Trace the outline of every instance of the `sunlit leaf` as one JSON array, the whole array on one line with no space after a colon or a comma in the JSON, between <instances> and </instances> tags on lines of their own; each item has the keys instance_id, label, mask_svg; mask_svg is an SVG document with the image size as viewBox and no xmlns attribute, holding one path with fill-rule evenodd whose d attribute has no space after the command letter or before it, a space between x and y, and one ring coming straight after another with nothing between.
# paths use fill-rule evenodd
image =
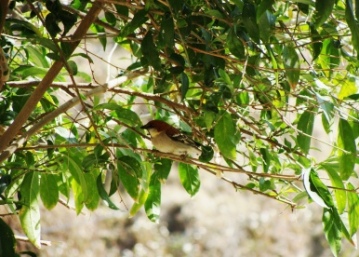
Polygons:
<instances>
[{"instance_id":1,"label":"sunlit leaf","mask_svg":"<svg viewBox=\"0 0 359 257\"><path fill-rule=\"evenodd\" d=\"M236 133L237 135L236 127L235 123L230 114L226 113L223 113L223 114L215 126L214 131L214 138L218 146L220 151L223 155L225 157L229 159L235 159L236 157L236 147L237 141L234 136ZM234 135L232 136L234 137L230 136L227 135Z\"/></svg>"},{"instance_id":2,"label":"sunlit leaf","mask_svg":"<svg viewBox=\"0 0 359 257\"><path fill-rule=\"evenodd\" d=\"M22 227L26 235L29 239L37 248L41 248L41 242L40 244L41 235L40 212L40 208L38 199L39 197L39 192L40 178L38 172L28 172L25 176L20 189L22 197L23 206L20 210L19 216Z\"/></svg>"},{"instance_id":3,"label":"sunlit leaf","mask_svg":"<svg viewBox=\"0 0 359 257\"><path fill-rule=\"evenodd\" d=\"M84 176L86 180L86 185L88 189L87 192L87 198L83 199L85 200L85 204L88 210L95 210L97 207L99 203L100 197L97 188L96 177L98 176L98 172L95 171L97 170L93 170L85 173Z\"/></svg>"},{"instance_id":4,"label":"sunlit leaf","mask_svg":"<svg viewBox=\"0 0 359 257\"><path fill-rule=\"evenodd\" d=\"M40 50L42 48L35 47L32 45L28 45L27 47L26 45L26 50L29 54L30 59L34 65L38 67L49 68L49 63L44 54L45 53Z\"/></svg>"},{"instance_id":5,"label":"sunlit leaf","mask_svg":"<svg viewBox=\"0 0 359 257\"><path fill-rule=\"evenodd\" d=\"M315 92L316 97L320 108L323 112L322 116L323 126L326 132L328 133L330 132L330 128L333 121L333 115L334 105L329 99L322 96L317 92Z\"/></svg>"},{"instance_id":6,"label":"sunlit leaf","mask_svg":"<svg viewBox=\"0 0 359 257\"><path fill-rule=\"evenodd\" d=\"M167 179L169 174L171 170L172 165L172 161L168 159L161 159L155 162L154 167L155 173L151 176L156 176L157 179L161 181L165 181Z\"/></svg>"},{"instance_id":7,"label":"sunlit leaf","mask_svg":"<svg viewBox=\"0 0 359 257\"><path fill-rule=\"evenodd\" d=\"M38 67L32 66L20 66L11 72L14 74L22 78L23 79L30 77L35 78L40 77L44 77L48 70L47 68Z\"/></svg>"},{"instance_id":8,"label":"sunlit leaf","mask_svg":"<svg viewBox=\"0 0 359 257\"><path fill-rule=\"evenodd\" d=\"M338 99L342 100L345 98L357 93L358 90L355 79L350 77L343 83L342 84L338 95Z\"/></svg>"},{"instance_id":9,"label":"sunlit leaf","mask_svg":"<svg viewBox=\"0 0 359 257\"><path fill-rule=\"evenodd\" d=\"M327 240L329 244L331 250L333 254L337 257L341 249L341 229L339 225L338 224L338 220L336 219L334 214L332 210L328 209L323 209L323 213L322 220L324 232Z\"/></svg>"},{"instance_id":10,"label":"sunlit leaf","mask_svg":"<svg viewBox=\"0 0 359 257\"><path fill-rule=\"evenodd\" d=\"M86 202L89 196L89 190L87 182L83 171L80 166L81 165L80 156L76 156L74 151L73 153L72 151L71 156L67 155L64 154L63 159L64 157L64 163L67 167L74 179L71 182L72 188L74 191L76 209L77 213L80 213L84 203Z\"/></svg>"},{"instance_id":11,"label":"sunlit leaf","mask_svg":"<svg viewBox=\"0 0 359 257\"><path fill-rule=\"evenodd\" d=\"M59 193L57 184L58 182L57 175L53 174L41 174L40 193L41 199L44 205L47 209L51 209L55 207L59 199Z\"/></svg>"},{"instance_id":12,"label":"sunlit leaf","mask_svg":"<svg viewBox=\"0 0 359 257\"><path fill-rule=\"evenodd\" d=\"M194 196L198 191L200 187L200 181L198 171L199 170L191 165L183 163L179 163L178 167L180 180L183 186L188 193L192 196Z\"/></svg>"},{"instance_id":13,"label":"sunlit leaf","mask_svg":"<svg viewBox=\"0 0 359 257\"><path fill-rule=\"evenodd\" d=\"M351 183L348 183L347 187L348 191L347 193L348 197L348 211L349 229L350 235L353 236L357 231L359 227L359 218L358 220L359 214L359 197L354 187Z\"/></svg>"},{"instance_id":14,"label":"sunlit leaf","mask_svg":"<svg viewBox=\"0 0 359 257\"><path fill-rule=\"evenodd\" d=\"M297 127L300 132L298 133L297 138L297 143L304 153L308 154L310 147L311 141L311 137L313 132L314 120L315 115L314 112L310 111L304 111L301 115L299 119Z\"/></svg>"},{"instance_id":15,"label":"sunlit leaf","mask_svg":"<svg viewBox=\"0 0 359 257\"><path fill-rule=\"evenodd\" d=\"M323 70L327 77L328 77L332 74L332 70L340 64L340 49L335 45L335 41L332 39L325 39L322 44L321 52L317 60L318 64L320 64Z\"/></svg>"},{"instance_id":16,"label":"sunlit leaf","mask_svg":"<svg viewBox=\"0 0 359 257\"><path fill-rule=\"evenodd\" d=\"M352 129L348 121L344 119L339 119L339 129L337 142L339 149L338 148L339 168L339 172L342 179L347 180L353 174L356 157L356 149L355 140Z\"/></svg>"},{"instance_id":17,"label":"sunlit leaf","mask_svg":"<svg viewBox=\"0 0 359 257\"><path fill-rule=\"evenodd\" d=\"M147 215L150 220L154 222L158 222L159 220L160 215L161 195L161 184L159 180L155 179L151 181L149 189L149 193L144 206L145 206L145 210Z\"/></svg>"},{"instance_id":18,"label":"sunlit leaf","mask_svg":"<svg viewBox=\"0 0 359 257\"><path fill-rule=\"evenodd\" d=\"M344 212L346 205L346 199L347 195L345 190L344 189L344 184L338 173L339 167L338 163L322 163L321 166L327 173L329 176L331 183L334 188L334 193L336 201L336 205L339 213L341 214Z\"/></svg>"},{"instance_id":19,"label":"sunlit leaf","mask_svg":"<svg viewBox=\"0 0 359 257\"><path fill-rule=\"evenodd\" d=\"M324 208L330 208L334 206L333 200L328 188L319 178L317 173L312 169L308 169L304 171L303 177L303 181L304 187L308 194L311 198L316 203Z\"/></svg>"}]
</instances>

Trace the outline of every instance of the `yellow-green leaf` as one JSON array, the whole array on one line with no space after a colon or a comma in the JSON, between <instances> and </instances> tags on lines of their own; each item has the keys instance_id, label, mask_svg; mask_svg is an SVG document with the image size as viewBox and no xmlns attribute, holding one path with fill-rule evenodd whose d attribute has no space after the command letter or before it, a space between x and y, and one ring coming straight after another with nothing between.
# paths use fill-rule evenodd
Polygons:
<instances>
[{"instance_id":1,"label":"yellow-green leaf","mask_svg":"<svg viewBox=\"0 0 359 257\"><path fill-rule=\"evenodd\" d=\"M40 180L38 172L28 172L25 176L21 186L20 191L21 192L23 205L19 213L19 216L22 227L26 235L29 239L37 248L41 248L40 238L41 236L40 211L39 203L38 199L39 193L39 182Z\"/></svg>"}]
</instances>

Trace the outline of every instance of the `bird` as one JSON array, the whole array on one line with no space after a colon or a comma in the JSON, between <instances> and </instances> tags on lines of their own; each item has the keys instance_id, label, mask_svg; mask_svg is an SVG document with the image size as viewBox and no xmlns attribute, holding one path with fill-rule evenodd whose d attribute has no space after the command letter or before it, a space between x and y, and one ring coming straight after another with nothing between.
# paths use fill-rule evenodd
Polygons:
<instances>
[{"instance_id":1,"label":"bird","mask_svg":"<svg viewBox=\"0 0 359 257\"><path fill-rule=\"evenodd\" d=\"M201 155L200 144L187 136L182 132L178 129L165 122L161 120L151 120L145 125L140 128L145 129L149 132L153 146L159 151L165 153L170 153L178 155L188 155L192 157L197 157Z\"/></svg>"}]
</instances>

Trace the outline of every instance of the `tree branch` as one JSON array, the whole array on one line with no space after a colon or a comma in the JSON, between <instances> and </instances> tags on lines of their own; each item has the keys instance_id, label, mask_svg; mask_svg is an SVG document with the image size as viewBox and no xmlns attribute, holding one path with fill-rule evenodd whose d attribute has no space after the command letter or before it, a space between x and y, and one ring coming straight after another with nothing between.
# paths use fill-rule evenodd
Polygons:
<instances>
[{"instance_id":1,"label":"tree branch","mask_svg":"<svg viewBox=\"0 0 359 257\"><path fill-rule=\"evenodd\" d=\"M46 91L49 87L60 71L64 66L64 60L57 60L52 66L47 73L43 79L36 88L23 107L19 113L14 121L0 138L0 152L5 150L5 149L18 133L24 124L27 120L39 101L40 101ZM76 30L72 37L72 42L69 43L69 52L72 53L76 48L79 44L82 38L86 33L88 29L93 22L97 17L101 10L104 4L97 1L95 1L91 8L86 16L79 25ZM0 162L4 161L4 159L1 159Z\"/></svg>"},{"instance_id":2,"label":"tree branch","mask_svg":"<svg viewBox=\"0 0 359 257\"><path fill-rule=\"evenodd\" d=\"M5 22L5 20L7 13L9 0L1 0L0 3L0 34L2 33Z\"/></svg>"}]
</instances>

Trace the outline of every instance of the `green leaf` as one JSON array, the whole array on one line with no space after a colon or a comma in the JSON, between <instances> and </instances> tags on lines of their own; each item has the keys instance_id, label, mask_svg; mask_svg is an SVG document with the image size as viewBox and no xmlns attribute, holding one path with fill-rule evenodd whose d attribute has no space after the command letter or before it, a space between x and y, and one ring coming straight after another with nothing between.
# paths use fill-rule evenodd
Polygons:
<instances>
[{"instance_id":1,"label":"green leaf","mask_svg":"<svg viewBox=\"0 0 359 257\"><path fill-rule=\"evenodd\" d=\"M339 164L339 172L342 179L345 180L349 179L352 174L353 174L356 157L356 147L355 140L352 129L348 121L342 118L339 121L339 128L338 135L337 144L339 148L338 152Z\"/></svg>"},{"instance_id":2,"label":"green leaf","mask_svg":"<svg viewBox=\"0 0 359 257\"><path fill-rule=\"evenodd\" d=\"M334 207L334 204L333 199L329 191L327 186L319 179L317 172L312 169L309 169L304 172L303 177L303 181L304 187L308 194L311 198L316 203L324 208L329 208Z\"/></svg>"},{"instance_id":3,"label":"green leaf","mask_svg":"<svg viewBox=\"0 0 359 257\"><path fill-rule=\"evenodd\" d=\"M11 175L1 175L0 180L0 195L4 192L6 188L10 185L11 181Z\"/></svg>"},{"instance_id":4,"label":"green leaf","mask_svg":"<svg viewBox=\"0 0 359 257\"><path fill-rule=\"evenodd\" d=\"M319 106L323 112L325 117L329 123L330 121L331 123L333 116L333 114L334 104L324 97L319 94L318 92L314 92L316 96Z\"/></svg>"},{"instance_id":5,"label":"green leaf","mask_svg":"<svg viewBox=\"0 0 359 257\"><path fill-rule=\"evenodd\" d=\"M102 183L102 174L100 173L97 178L96 182L98 193L102 200L106 201L105 202L109 207L110 208L114 210L119 210L119 209L111 200L105 189L103 184Z\"/></svg>"},{"instance_id":6,"label":"green leaf","mask_svg":"<svg viewBox=\"0 0 359 257\"><path fill-rule=\"evenodd\" d=\"M305 110L301 115L298 122L297 129L303 133L299 132L297 136L297 143L301 149L305 154L308 154L310 147L311 140L310 136L311 136L313 131L314 121L315 116L314 111L309 111Z\"/></svg>"},{"instance_id":7,"label":"green leaf","mask_svg":"<svg viewBox=\"0 0 359 257\"><path fill-rule=\"evenodd\" d=\"M20 188L22 199L23 205L19 213L19 216L22 227L26 235L29 239L37 248L41 248L40 238L41 238L40 212L39 201L38 202L40 180L38 172L28 172L25 176Z\"/></svg>"},{"instance_id":8,"label":"green leaf","mask_svg":"<svg viewBox=\"0 0 359 257\"><path fill-rule=\"evenodd\" d=\"M24 65L26 66L20 66L11 72L13 73L13 74L18 76L22 78L20 79L26 79L24 78L31 77L35 78L37 77L41 78L45 76L48 70L47 68L38 67L30 66Z\"/></svg>"},{"instance_id":9,"label":"green leaf","mask_svg":"<svg viewBox=\"0 0 359 257\"><path fill-rule=\"evenodd\" d=\"M334 104L326 99L325 97L321 96L318 92L314 92L316 96L317 100L318 103L320 108L323 112L322 117L323 126L326 132L329 133L330 133L331 125L333 121L333 116Z\"/></svg>"},{"instance_id":10,"label":"green leaf","mask_svg":"<svg viewBox=\"0 0 359 257\"><path fill-rule=\"evenodd\" d=\"M358 220L359 214L359 197L354 186L350 183L348 183L347 187L348 193L347 191L348 201L348 214L349 226L349 230L350 236L352 236L358 231L359 225L359 218Z\"/></svg>"},{"instance_id":11,"label":"green leaf","mask_svg":"<svg viewBox=\"0 0 359 257\"><path fill-rule=\"evenodd\" d=\"M93 24L91 27L95 32L96 33L100 36L96 37L98 38L102 46L104 51L106 50L107 42L107 37L104 37L101 35L106 33L105 28L96 24Z\"/></svg>"},{"instance_id":12,"label":"green leaf","mask_svg":"<svg viewBox=\"0 0 359 257\"><path fill-rule=\"evenodd\" d=\"M62 36L65 36L75 24L77 20L77 15L64 10L60 10L57 14L57 18L62 21L63 27L63 31Z\"/></svg>"},{"instance_id":13,"label":"green leaf","mask_svg":"<svg viewBox=\"0 0 359 257\"><path fill-rule=\"evenodd\" d=\"M223 155L226 158L234 160L236 157L236 147L237 143L236 136L237 132L235 123L230 114L225 112L221 117L217 123L214 128L214 138L218 146L220 151Z\"/></svg>"},{"instance_id":14,"label":"green leaf","mask_svg":"<svg viewBox=\"0 0 359 257\"><path fill-rule=\"evenodd\" d=\"M323 213L322 220L325 236L330 246L330 248L335 257L337 257L341 249L341 229L339 224L338 226L338 221L335 216L332 210L330 209L323 209Z\"/></svg>"},{"instance_id":15,"label":"green leaf","mask_svg":"<svg viewBox=\"0 0 359 257\"><path fill-rule=\"evenodd\" d=\"M207 146L203 146L202 144L201 149L202 152L199 158L200 161L203 162L208 162L212 160L214 155L214 151L212 147L208 145Z\"/></svg>"},{"instance_id":16,"label":"green leaf","mask_svg":"<svg viewBox=\"0 0 359 257\"><path fill-rule=\"evenodd\" d=\"M19 256L15 254L15 246L16 242L14 234L11 228L4 222L2 218L0 218L0 229L1 233L0 240L0 256L5 257L16 257Z\"/></svg>"},{"instance_id":17,"label":"green leaf","mask_svg":"<svg viewBox=\"0 0 359 257\"><path fill-rule=\"evenodd\" d=\"M171 15L164 15L162 19L159 37L159 45L172 49L174 45L174 38L175 34L173 18Z\"/></svg>"},{"instance_id":18,"label":"green leaf","mask_svg":"<svg viewBox=\"0 0 359 257\"><path fill-rule=\"evenodd\" d=\"M198 191L200 187L200 182L199 178L198 169L188 164L183 163L179 163L178 167L180 180L183 186L188 193L192 196L194 196Z\"/></svg>"},{"instance_id":19,"label":"green leaf","mask_svg":"<svg viewBox=\"0 0 359 257\"><path fill-rule=\"evenodd\" d=\"M309 24L310 28L310 32L312 44L312 52L313 60L317 59L317 58L321 52L322 46L323 46L322 39L322 38L318 32L315 27L312 23Z\"/></svg>"},{"instance_id":20,"label":"green leaf","mask_svg":"<svg viewBox=\"0 0 359 257\"><path fill-rule=\"evenodd\" d=\"M354 94L358 91L356 83L356 79L352 77L350 77L348 78L342 82L340 90L338 94L338 99L341 100L345 99L345 98L350 96Z\"/></svg>"},{"instance_id":21,"label":"green leaf","mask_svg":"<svg viewBox=\"0 0 359 257\"><path fill-rule=\"evenodd\" d=\"M183 72L182 74L181 72L181 96L182 100L185 99L187 92L189 88L189 80L187 75Z\"/></svg>"},{"instance_id":22,"label":"green leaf","mask_svg":"<svg viewBox=\"0 0 359 257\"><path fill-rule=\"evenodd\" d=\"M160 70L161 68L161 62L159 53L154 43L153 38L151 31L148 31L141 43L141 49L144 57L147 61L149 65L150 65L156 70Z\"/></svg>"},{"instance_id":23,"label":"green leaf","mask_svg":"<svg viewBox=\"0 0 359 257\"><path fill-rule=\"evenodd\" d=\"M273 182L271 180L267 179L266 179L262 177L262 178L259 179L259 188L261 192L265 192L266 191L274 188L273 186Z\"/></svg>"},{"instance_id":24,"label":"green leaf","mask_svg":"<svg viewBox=\"0 0 359 257\"><path fill-rule=\"evenodd\" d=\"M85 200L85 204L88 210L95 210L97 207L99 203L100 197L97 189L96 182L96 178L97 174L96 170L92 170L89 172L84 173L84 176L86 180L86 185L88 189L87 192L88 193L87 198L83 199Z\"/></svg>"},{"instance_id":25,"label":"green leaf","mask_svg":"<svg viewBox=\"0 0 359 257\"><path fill-rule=\"evenodd\" d=\"M29 58L34 65L38 67L49 68L49 63L44 54L44 52L41 52L39 47L33 47L35 46L28 44L25 49L29 54Z\"/></svg>"},{"instance_id":26,"label":"green leaf","mask_svg":"<svg viewBox=\"0 0 359 257\"><path fill-rule=\"evenodd\" d=\"M151 181L149 189L149 193L146 201L144 205L147 216L150 220L154 222L158 222L160 217L161 196L161 184L159 180L157 179L151 179Z\"/></svg>"},{"instance_id":27,"label":"green leaf","mask_svg":"<svg viewBox=\"0 0 359 257\"><path fill-rule=\"evenodd\" d=\"M81 162L80 157L82 156L76 156L76 152L72 151L71 153L70 151L71 157L68 155L63 154L64 160L63 164L64 163L67 167L74 179L71 181L71 185L73 190L75 202L75 204L77 215L81 212L83 205L88 199L89 195L89 190L87 182L83 171L80 167Z\"/></svg>"},{"instance_id":28,"label":"green leaf","mask_svg":"<svg viewBox=\"0 0 359 257\"><path fill-rule=\"evenodd\" d=\"M315 26L318 28L320 26L325 22L332 12L334 4L335 4L335 0L316 0L315 3L315 7L316 11L314 17L315 22Z\"/></svg>"},{"instance_id":29,"label":"green leaf","mask_svg":"<svg viewBox=\"0 0 359 257\"><path fill-rule=\"evenodd\" d=\"M143 9L137 12L136 12L131 21L125 25L125 26L120 33L121 37L125 37L132 33L139 27L144 23L147 21L147 10Z\"/></svg>"},{"instance_id":30,"label":"green leaf","mask_svg":"<svg viewBox=\"0 0 359 257\"><path fill-rule=\"evenodd\" d=\"M318 63L324 71L324 72L328 78L333 72L333 69L339 65L340 63L340 49L335 45L335 41L333 39L329 38L324 40L322 46L321 52L317 60Z\"/></svg>"},{"instance_id":31,"label":"green leaf","mask_svg":"<svg viewBox=\"0 0 359 257\"><path fill-rule=\"evenodd\" d=\"M100 110L104 109L113 110L115 111L119 120L129 125L134 126L138 126L142 124L142 123L139 117L136 113L129 109L124 108L119 105L115 103L113 103L109 102L111 103L106 103L100 104L94 107L94 110Z\"/></svg>"},{"instance_id":32,"label":"green leaf","mask_svg":"<svg viewBox=\"0 0 359 257\"><path fill-rule=\"evenodd\" d=\"M43 203L46 208L50 210L51 209L55 207L59 199L59 195L57 183L58 182L57 175L53 174L49 174L43 173L41 175L40 192L40 196Z\"/></svg>"},{"instance_id":33,"label":"green leaf","mask_svg":"<svg viewBox=\"0 0 359 257\"><path fill-rule=\"evenodd\" d=\"M345 189L343 182L338 173L338 163L322 163L320 166L326 171L329 176L331 182L333 187L334 187L334 193L338 210L338 211L341 215L344 211L346 206L346 197L347 197Z\"/></svg>"},{"instance_id":34,"label":"green leaf","mask_svg":"<svg viewBox=\"0 0 359 257\"><path fill-rule=\"evenodd\" d=\"M228 33L226 41L226 45L230 51L233 55L240 59L243 59L245 56L245 49L243 44L241 40L237 37L235 29L235 26L231 27Z\"/></svg>"},{"instance_id":35,"label":"green leaf","mask_svg":"<svg viewBox=\"0 0 359 257\"><path fill-rule=\"evenodd\" d=\"M55 53L59 52L58 51L57 45L50 39L49 38L39 37L35 36L30 42L34 44L39 44Z\"/></svg>"},{"instance_id":36,"label":"green leaf","mask_svg":"<svg viewBox=\"0 0 359 257\"><path fill-rule=\"evenodd\" d=\"M167 159L161 159L155 162L154 166L155 173L151 176L156 176L156 177L158 180L163 181L167 180L169 174L171 170L172 162L171 160Z\"/></svg>"},{"instance_id":37,"label":"green leaf","mask_svg":"<svg viewBox=\"0 0 359 257\"><path fill-rule=\"evenodd\" d=\"M50 13L46 16L45 21L45 26L47 30L52 37L55 37L61 30L58 24L57 17L52 13Z\"/></svg>"},{"instance_id":38,"label":"green leaf","mask_svg":"<svg viewBox=\"0 0 359 257\"><path fill-rule=\"evenodd\" d=\"M69 69L69 73L72 75L77 75L78 71L78 68L76 62L75 62L71 60L67 61L67 64Z\"/></svg>"},{"instance_id":39,"label":"green leaf","mask_svg":"<svg viewBox=\"0 0 359 257\"><path fill-rule=\"evenodd\" d=\"M253 2L249 1L244 1L242 16L242 21L245 28L248 33L255 42L259 42L259 38L260 32L259 27L256 20L256 7Z\"/></svg>"},{"instance_id":40,"label":"green leaf","mask_svg":"<svg viewBox=\"0 0 359 257\"><path fill-rule=\"evenodd\" d=\"M115 6L117 13L117 14L121 15L125 17L128 17L129 11L129 7L123 5L119 5L115 4L114 6Z\"/></svg>"},{"instance_id":41,"label":"green leaf","mask_svg":"<svg viewBox=\"0 0 359 257\"><path fill-rule=\"evenodd\" d=\"M258 24L261 29L260 30L260 35L261 39L265 42L268 42L273 33L272 31L275 25L276 20L276 16L271 12L269 10L265 10L267 11L263 12L258 20ZM263 1L266 2L268 1Z\"/></svg>"},{"instance_id":42,"label":"green leaf","mask_svg":"<svg viewBox=\"0 0 359 257\"><path fill-rule=\"evenodd\" d=\"M12 24L15 24L10 27L12 29L10 30L20 31L23 36L31 36L31 37L35 36L42 37L42 34L38 28L33 24L26 19L8 18L7 21Z\"/></svg>"},{"instance_id":43,"label":"green leaf","mask_svg":"<svg viewBox=\"0 0 359 257\"><path fill-rule=\"evenodd\" d=\"M116 24L116 19L115 15L111 12L106 11L105 14L105 18L110 25L113 26Z\"/></svg>"},{"instance_id":44,"label":"green leaf","mask_svg":"<svg viewBox=\"0 0 359 257\"><path fill-rule=\"evenodd\" d=\"M262 148L261 147L260 152L262 156L263 170L266 174L268 172L270 165L271 156L267 148Z\"/></svg>"},{"instance_id":45,"label":"green leaf","mask_svg":"<svg viewBox=\"0 0 359 257\"><path fill-rule=\"evenodd\" d=\"M136 201L132 206L129 213L130 217L133 217L141 208L145 203L148 198L149 194L149 187L147 188L141 188L141 190L140 190Z\"/></svg>"},{"instance_id":46,"label":"green leaf","mask_svg":"<svg viewBox=\"0 0 359 257\"><path fill-rule=\"evenodd\" d=\"M138 201L140 185L140 179L142 176L142 171L140 163L134 158L129 156L123 156L118 159L117 165L119 176L120 179L124 187L131 197L136 201Z\"/></svg>"},{"instance_id":47,"label":"green leaf","mask_svg":"<svg viewBox=\"0 0 359 257\"><path fill-rule=\"evenodd\" d=\"M348 25L351 31L351 36L352 44L354 48L358 53L359 51L359 30L358 21L354 16L352 0L346 0L345 17ZM358 8L358 6L355 7ZM333 1L335 0L330 0ZM324 1L326 0L322 0Z\"/></svg>"},{"instance_id":48,"label":"green leaf","mask_svg":"<svg viewBox=\"0 0 359 257\"><path fill-rule=\"evenodd\" d=\"M80 183L79 183L74 179L72 179L70 183L71 183L71 187L73 195L75 206L76 214L80 214L84 206L84 201L85 203L83 188Z\"/></svg>"},{"instance_id":49,"label":"green leaf","mask_svg":"<svg viewBox=\"0 0 359 257\"><path fill-rule=\"evenodd\" d=\"M292 88L295 88L298 83L300 75L300 64L298 55L294 47L290 46L285 46L283 50L283 61L285 69L286 76L288 80L288 82Z\"/></svg>"}]
</instances>

